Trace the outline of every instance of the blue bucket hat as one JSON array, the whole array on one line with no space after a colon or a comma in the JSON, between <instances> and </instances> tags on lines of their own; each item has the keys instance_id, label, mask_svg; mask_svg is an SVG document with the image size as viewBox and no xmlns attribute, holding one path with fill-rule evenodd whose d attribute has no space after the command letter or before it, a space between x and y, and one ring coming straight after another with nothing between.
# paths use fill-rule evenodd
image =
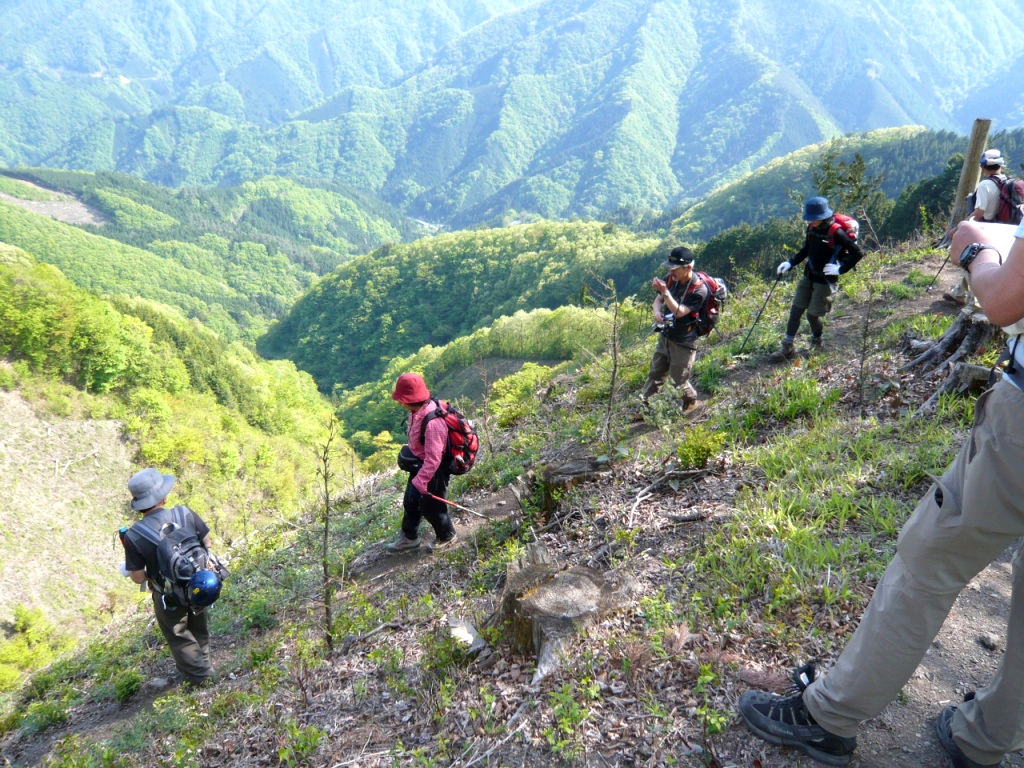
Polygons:
<instances>
[{"instance_id":1,"label":"blue bucket hat","mask_svg":"<svg viewBox=\"0 0 1024 768\"><path fill-rule=\"evenodd\" d=\"M804 205L803 220L808 222L824 220L833 217L834 213L830 207L827 198L823 197L812 197L806 201Z\"/></svg>"},{"instance_id":2,"label":"blue bucket hat","mask_svg":"<svg viewBox=\"0 0 1024 768\"><path fill-rule=\"evenodd\" d=\"M150 509L165 499L176 481L172 475L163 475L155 469L147 468L133 475L128 482L128 489L132 496L131 506L133 510L140 511Z\"/></svg>"}]
</instances>

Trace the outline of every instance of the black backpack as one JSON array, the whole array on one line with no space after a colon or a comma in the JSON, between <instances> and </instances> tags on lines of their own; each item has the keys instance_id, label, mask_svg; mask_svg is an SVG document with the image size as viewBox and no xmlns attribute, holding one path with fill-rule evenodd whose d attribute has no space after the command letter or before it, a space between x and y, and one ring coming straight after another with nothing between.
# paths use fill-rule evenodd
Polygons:
<instances>
[{"instance_id":1,"label":"black backpack","mask_svg":"<svg viewBox=\"0 0 1024 768\"><path fill-rule=\"evenodd\" d=\"M190 511L187 507L177 506L169 510L171 520L163 523L158 529L149 523L149 517L130 527L127 534L138 548L138 539L134 536L141 536L155 545L159 575L163 583L161 590L165 595L172 594L180 607L193 607L188 587L190 579L198 570L214 570L222 581L226 574L219 562L204 546L191 522ZM167 608L172 607L167 600Z\"/></svg>"}]
</instances>

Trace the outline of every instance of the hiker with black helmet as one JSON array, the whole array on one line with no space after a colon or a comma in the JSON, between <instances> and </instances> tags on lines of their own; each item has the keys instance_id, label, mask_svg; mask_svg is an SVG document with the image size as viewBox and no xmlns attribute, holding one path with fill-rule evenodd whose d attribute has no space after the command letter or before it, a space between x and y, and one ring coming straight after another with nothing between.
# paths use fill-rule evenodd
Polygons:
<instances>
[{"instance_id":1,"label":"hiker with black helmet","mask_svg":"<svg viewBox=\"0 0 1024 768\"><path fill-rule=\"evenodd\" d=\"M797 286L780 351L784 357L789 358L794 354L795 339L805 310L812 335L810 344L812 349L821 349L823 345L824 318L831 310L835 295L838 291L838 277L852 269L864 254L854 237L842 226L837 226L836 217L826 197L812 197L804 203L803 220L808 223L804 245L791 260L782 261L777 268L777 274L783 276L795 266L806 261L803 275Z\"/></svg>"},{"instance_id":2,"label":"hiker with black helmet","mask_svg":"<svg viewBox=\"0 0 1024 768\"><path fill-rule=\"evenodd\" d=\"M1024 417L1024 311L1024 224L1013 227L965 222L957 229L951 252L971 278L972 287L990 321L1002 327L1009 337L1006 358L1010 361L1000 381L975 401L973 426L956 459L930 487L899 534L897 549L851 639L827 675L820 676L812 664L794 672L795 692L787 696L747 690L739 700L739 713L752 732L771 743L793 747L828 765L843 766L853 761L859 723L880 714L904 687L928 651L960 592L975 576L1016 543L1005 648L995 675L985 687L967 694L963 702L944 706L935 721L936 736L955 768L981 768L1000 765L1004 755L1024 748L1024 547L1018 546L1024 533L1024 481L1019 468L1024 464L1024 447L1019 426ZM1009 247L1005 230L1014 233Z\"/></svg>"},{"instance_id":3,"label":"hiker with black helmet","mask_svg":"<svg viewBox=\"0 0 1024 768\"><path fill-rule=\"evenodd\" d=\"M122 538L125 554L125 562L121 568L122 575L127 576L136 584L149 583L156 621L169 647L179 672L187 683L200 687L210 680L213 672L209 657L208 612L206 608L197 608L174 604L172 600L166 600L165 583L159 569L156 545L138 530L145 525L157 531L172 521L172 511L165 507L167 498L176 481L172 475L164 475L151 467L134 474L128 481L128 489L132 497L131 508L144 516L132 526ZM211 545L208 526L196 513L186 507L178 507L186 512L186 525L193 528L198 538L208 550Z\"/></svg>"},{"instance_id":4,"label":"hiker with black helmet","mask_svg":"<svg viewBox=\"0 0 1024 768\"><path fill-rule=\"evenodd\" d=\"M654 318L659 331L658 340L650 365L647 379L641 391L641 396L644 402L657 393L668 377L683 393L682 405L685 411L693 411L698 405L697 392L689 381L698 346L697 315L710 294L704 281L695 280L693 268L694 256L688 247L675 247L661 266L669 270L665 279L655 277L651 284L657 295L653 303Z\"/></svg>"},{"instance_id":5,"label":"hiker with black helmet","mask_svg":"<svg viewBox=\"0 0 1024 768\"><path fill-rule=\"evenodd\" d=\"M457 535L445 503L450 475L449 468L444 460L448 438L448 429L443 418L435 418L442 405L433 399L422 377L415 373L404 373L398 377L391 397L409 413L408 432L408 445L404 446L399 456L399 467L410 473L403 499L403 518L398 538L386 547L389 553L398 553L415 550L420 546L418 531L421 522L424 517L435 531L436 539L435 550L447 548L456 541Z\"/></svg>"}]
</instances>

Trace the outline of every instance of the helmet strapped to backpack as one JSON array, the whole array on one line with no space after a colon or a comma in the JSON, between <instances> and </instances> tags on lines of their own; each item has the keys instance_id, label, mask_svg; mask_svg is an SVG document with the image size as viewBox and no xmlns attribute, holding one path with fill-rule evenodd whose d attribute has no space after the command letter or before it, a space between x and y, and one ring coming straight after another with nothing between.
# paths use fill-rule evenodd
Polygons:
<instances>
[{"instance_id":1,"label":"helmet strapped to backpack","mask_svg":"<svg viewBox=\"0 0 1024 768\"><path fill-rule=\"evenodd\" d=\"M854 218L844 214L838 213L834 213L828 228L827 239L828 248L836 248L835 238L835 234L840 228L844 231L851 241L856 241L859 234L859 222ZM808 230L812 229L814 225L808 225Z\"/></svg>"},{"instance_id":2,"label":"helmet strapped to backpack","mask_svg":"<svg viewBox=\"0 0 1024 768\"><path fill-rule=\"evenodd\" d=\"M190 605L198 607L205 607L213 604L218 598L221 592L222 582L217 573L213 570L204 569L196 571L189 580L187 587L188 601Z\"/></svg>"}]
</instances>

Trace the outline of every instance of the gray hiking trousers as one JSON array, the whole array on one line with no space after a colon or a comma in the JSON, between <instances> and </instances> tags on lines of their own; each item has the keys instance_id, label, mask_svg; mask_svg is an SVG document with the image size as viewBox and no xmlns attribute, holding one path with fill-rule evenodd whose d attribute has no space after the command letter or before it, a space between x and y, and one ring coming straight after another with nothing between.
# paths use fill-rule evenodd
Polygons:
<instances>
[{"instance_id":1,"label":"gray hiking trousers","mask_svg":"<svg viewBox=\"0 0 1024 768\"><path fill-rule=\"evenodd\" d=\"M169 646L179 672L189 683L202 684L213 672L209 659L208 611L204 608L197 613L191 613L187 608L164 609L160 593L153 591L152 595L156 620Z\"/></svg>"},{"instance_id":2,"label":"gray hiking trousers","mask_svg":"<svg viewBox=\"0 0 1024 768\"><path fill-rule=\"evenodd\" d=\"M855 736L859 722L878 715L897 695L917 667L964 586L1024 534L1024 393L1004 380L977 400L974 426L958 457L925 495L899 534L897 552L877 587L861 623L833 668L804 692L804 700L814 719L827 730L843 737ZM1005 652L993 680L969 702L960 703L951 727L954 737L967 757L982 764L995 764L1007 753L1024 746L1024 550L1019 547L1013 559L1013 584Z\"/></svg>"},{"instance_id":3,"label":"gray hiking trousers","mask_svg":"<svg viewBox=\"0 0 1024 768\"><path fill-rule=\"evenodd\" d=\"M697 392L690 382L690 378L696 354L696 348L668 340L664 334L659 334L655 350L650 365L647 379L641 391L641 397L646 400L658 392L668 376L674 385L681 388L686 399L697 400Z\"/></svg>"}]
</instances>

